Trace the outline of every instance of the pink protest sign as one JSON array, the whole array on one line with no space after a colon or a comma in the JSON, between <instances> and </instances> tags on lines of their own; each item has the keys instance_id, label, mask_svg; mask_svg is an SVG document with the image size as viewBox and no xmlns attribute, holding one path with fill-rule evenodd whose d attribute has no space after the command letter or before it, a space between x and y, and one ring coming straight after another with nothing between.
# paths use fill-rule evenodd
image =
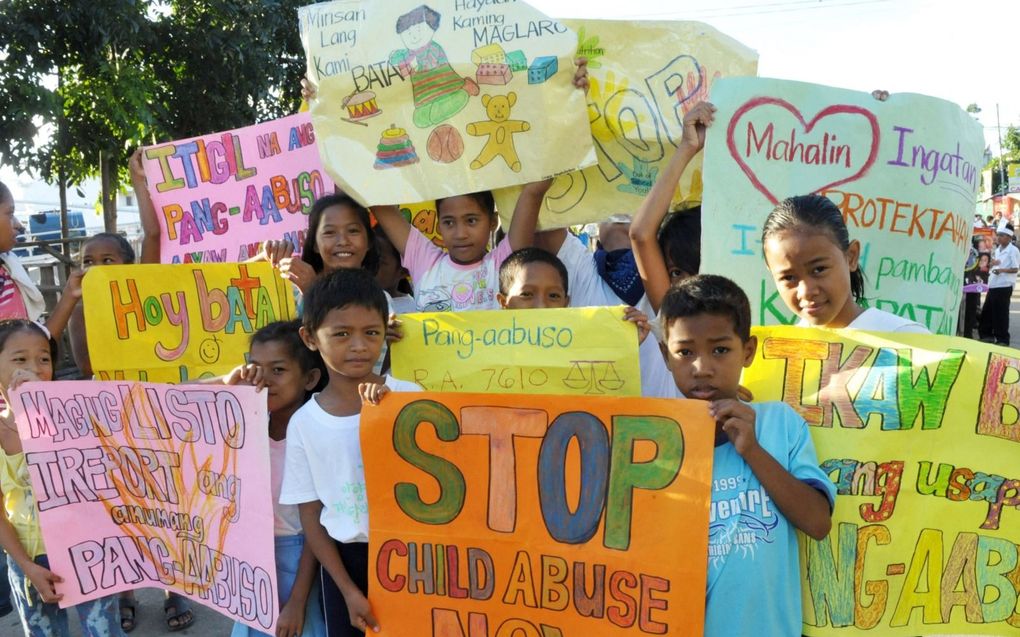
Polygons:
<instances>
[{"instance_id":1,"label":"pink protest sign","mask_svg":"<svg viewBox=\"0 0 1020 637\"><path fill-rule=\"evenodd\" d=\"M161 229L161 263L221 262L243 261L257 253L260 243L269 239L290 241L299 253L307 228L307 216L315 200L333 192L334 186L322 167L309 113L298 114L232 131L212 134L145 148L143 160L149 190Z\"/></svg>"},{"instance_id":2,"label":"pink protest sign","mask_svg":"<svg viewBox=\"0 0 1020 637\"><path fill-rule=\"evenodd\" d=\"M65 381L25 384L14 392L12 398L51 569L65 580L57 586L62 608L125 590L153 586L175 591L258 630L273 633L278 610L270 481L266 395L251 388L216 385L171 385L117 382Z\"/></svg>"}]
</instances>

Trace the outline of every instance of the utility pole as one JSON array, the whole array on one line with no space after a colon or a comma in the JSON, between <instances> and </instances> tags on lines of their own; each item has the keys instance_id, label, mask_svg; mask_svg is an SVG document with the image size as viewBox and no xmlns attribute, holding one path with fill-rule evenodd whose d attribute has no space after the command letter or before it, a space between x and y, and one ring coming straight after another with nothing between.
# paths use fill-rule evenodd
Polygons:
<instances>
[{"instance_id":1,"label":"utility pole","mask_svg":"<svg viewBox=\"0 0 1020 637\"><path fill-rule=\"evenodd\" d=\"M1002 138L1001 123L999 113L999 104L996 102L996 114L998 139L1000 155L999 160L1000 182L1000 189L1003 194L1007 191L1007 184L1005 175L1004 158L1004 152ZM992 193L996 195L1000 193Z\"/></svg>"}]
</instances>

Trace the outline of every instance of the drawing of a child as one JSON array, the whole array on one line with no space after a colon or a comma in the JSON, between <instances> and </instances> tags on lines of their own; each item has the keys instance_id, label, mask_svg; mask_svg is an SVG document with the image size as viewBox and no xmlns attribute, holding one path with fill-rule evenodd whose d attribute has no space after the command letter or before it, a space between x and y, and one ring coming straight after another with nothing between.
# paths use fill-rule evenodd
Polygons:
<instances>
[{"instance_id":1,"label":"drawing of a child","mask_svg":"<svg viewBox=\"0 0 1020 637\"><path fill-rule=\"evenodd\" d=\"M450 64L444 49L432 39L439 26L440 14L426 5L422 5L397 18L396 30L406 48L394 51L389 58L390 63L397 67L403 76L411 80L415 107L413 122L418 128L427 128L445 121L463 109L471 95L477 95L479 91L477 84L471 79L459 76Z\"/></svg>"}]
</instances>

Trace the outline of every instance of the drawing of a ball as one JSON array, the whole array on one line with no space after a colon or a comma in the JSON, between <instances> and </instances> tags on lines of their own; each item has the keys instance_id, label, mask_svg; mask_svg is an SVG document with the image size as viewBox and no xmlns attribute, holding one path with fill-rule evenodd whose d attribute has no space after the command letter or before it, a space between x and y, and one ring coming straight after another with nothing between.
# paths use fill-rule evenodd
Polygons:
<instances>
[{"instance_id":1,"label":"drawing of a ball","mask_svg":"<svg viewBox=\"0 0 1020 637\"><path fill-rule=\"evenodd\" d=\"M430 158L439 163L450 163L460 158L464 150L464 144L461 136L457 130L448 124L444 124L437 127L429 136L427 142L427 151Z\"/></svg>"}]
</instances>

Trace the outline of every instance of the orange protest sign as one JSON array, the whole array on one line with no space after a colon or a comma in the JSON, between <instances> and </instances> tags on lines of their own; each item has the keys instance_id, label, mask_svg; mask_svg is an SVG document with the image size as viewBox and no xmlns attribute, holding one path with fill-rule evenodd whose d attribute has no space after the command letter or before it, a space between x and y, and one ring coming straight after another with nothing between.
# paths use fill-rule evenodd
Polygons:
<instances>
[{"instance_id":1,"label":"orange protest sign","mask_svg":"<svg viewBox=\"0 0 1020 637\"><path fill-rule=\"evenodd\" d=\"M435 637L610 637L634 634L701 635L703 630L711 468L714 424L702 402L651 399L469 394L397 393L362 411L361 436L370 515L369 598L384 636L431 635Z\"/></svg>"}]
</instances>

